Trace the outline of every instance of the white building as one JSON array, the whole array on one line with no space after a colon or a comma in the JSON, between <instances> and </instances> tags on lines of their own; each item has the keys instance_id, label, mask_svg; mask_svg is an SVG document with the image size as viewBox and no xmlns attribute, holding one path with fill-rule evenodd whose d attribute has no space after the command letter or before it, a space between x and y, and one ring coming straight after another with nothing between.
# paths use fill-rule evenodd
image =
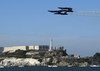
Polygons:
<instances>
[{"instance_id":1,"label":"white building","mask_svg":"<svg viewBox=\"0 0 100 71\"><path fill-rule=\"evenodd\" d=\"M4 52L14 52L19 49L22 50L28 50L28 46L14 46L12 47L4 47L3 53Z\"/></svg>"},{"instance_id":2,"label":"white building","mask_svg":"<svg viewBox=\"0 0 100 71\"><path fill-rule=\"evenodd\" d=\"M3 47L5 48L1 51L6 52L14 52L19 49L22 50L49 50L49 46L47 45L38 45L36 46L19 46L7 47Z\"/></svg>"},{"instance_id":3,"label":"white building","mask_svg":"<svg viewBox=\"0 0 100 71\"><path fill-rule=\"evenodd\" d=\"M49 46L47 45L37 45L39 46L35 46L35 50L49 50Z\"/></svg>"}]
</instances>

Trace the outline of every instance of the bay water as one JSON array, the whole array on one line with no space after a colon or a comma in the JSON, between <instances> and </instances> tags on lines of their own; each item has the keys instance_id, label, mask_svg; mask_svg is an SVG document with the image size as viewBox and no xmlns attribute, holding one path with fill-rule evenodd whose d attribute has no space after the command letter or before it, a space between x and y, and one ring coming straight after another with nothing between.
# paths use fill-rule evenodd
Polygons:
<instances>
[{"instance_id":1,"label":"bay water","mask_svg":"<svg viewBox=\"0 0 100 71\"><path fill-rule=\"evenodd\" d=\"M100 67L3 67L5 68L0 68L0 71L100 71Z\"/></svg>"}]
</instances>

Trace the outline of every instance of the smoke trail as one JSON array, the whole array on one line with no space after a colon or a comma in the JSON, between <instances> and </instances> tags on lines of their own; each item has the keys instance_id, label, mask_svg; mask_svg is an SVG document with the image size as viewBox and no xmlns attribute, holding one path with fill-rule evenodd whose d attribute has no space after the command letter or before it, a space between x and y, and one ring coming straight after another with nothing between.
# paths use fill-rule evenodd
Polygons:
<instances>
[{"instance_id":1,"label":"smoke trail","mask_svg":"<svg viewBox=\"0 0 100 71\"><path fill-rule=\"evenodd\" d=\"M92 15L80 14L72 14L74 15L85 16L91 16L96 17L100 17L100 15Z\"/></svg>"},{"instance_id":2,"label":"smoke trail","mask_svg":"<svg viewBox=\"0 0 100 71\"><path fill-rule=\"evenodd\" d=\"M76 13L91 13L100 14L100 12L98 11L73 11Z\"/></svg>"}]
</instances>

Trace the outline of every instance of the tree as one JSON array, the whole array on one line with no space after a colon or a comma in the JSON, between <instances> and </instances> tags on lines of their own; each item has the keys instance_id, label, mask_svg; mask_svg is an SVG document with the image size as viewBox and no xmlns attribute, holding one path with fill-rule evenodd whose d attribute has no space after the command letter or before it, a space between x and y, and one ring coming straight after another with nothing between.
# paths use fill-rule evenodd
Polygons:
<instances>
[{"instance_id":1,"label":"tree","mask_svg":"<svg viewBox=\"0 0 100 71\"><path fill-rule=\"evenodd\" d=\"M92 57L95 58L100 58L100 53L96 52L98 53L94 53L96 54Z\"/></svg>"}]
</instances>

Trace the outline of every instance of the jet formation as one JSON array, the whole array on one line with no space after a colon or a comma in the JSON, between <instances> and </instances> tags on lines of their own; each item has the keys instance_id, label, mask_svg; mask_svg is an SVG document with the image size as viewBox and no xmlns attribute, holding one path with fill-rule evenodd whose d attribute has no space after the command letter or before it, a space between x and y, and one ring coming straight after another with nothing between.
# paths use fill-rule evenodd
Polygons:
<instances>
[{"instance_id":1,"label":"jet formation","mask_svg":"<svg viewBox=\"0 0 100 71\"><path fill-rule=\"evenodd\" d=\"M49 10L47 11L55 14L65 15L68 15L67 12L73 12L72 9L73 8L65 7L57 7L62 10L57 10L51 11L53 10Z\"/></svg>"}]
</instances>

